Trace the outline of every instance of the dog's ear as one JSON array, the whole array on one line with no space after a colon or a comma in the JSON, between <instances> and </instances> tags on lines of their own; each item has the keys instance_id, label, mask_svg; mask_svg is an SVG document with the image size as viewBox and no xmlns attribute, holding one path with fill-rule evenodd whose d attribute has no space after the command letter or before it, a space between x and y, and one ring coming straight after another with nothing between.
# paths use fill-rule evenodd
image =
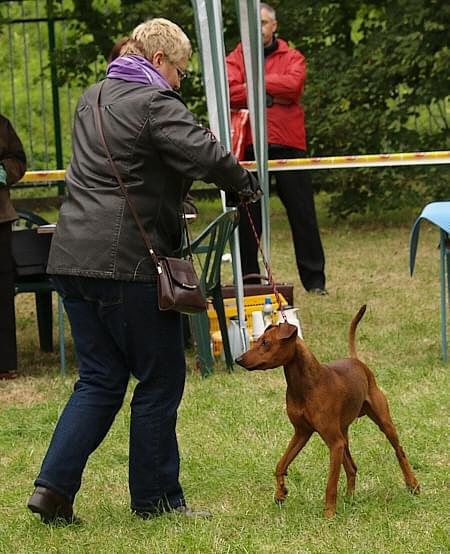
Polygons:
<instances>
[{"instance_id":1,"label":"dog's ear","mask_svg":"<svg viewBox=\"0 0 450 554\"><path fill-rule=\"evenodd\" d=\"M279 338L282 339L289 339L293 337L294 335L297 336L298 332L298 330L296 326L289 323L280 323L279 326Z\"/></svg>"}]
</instances>

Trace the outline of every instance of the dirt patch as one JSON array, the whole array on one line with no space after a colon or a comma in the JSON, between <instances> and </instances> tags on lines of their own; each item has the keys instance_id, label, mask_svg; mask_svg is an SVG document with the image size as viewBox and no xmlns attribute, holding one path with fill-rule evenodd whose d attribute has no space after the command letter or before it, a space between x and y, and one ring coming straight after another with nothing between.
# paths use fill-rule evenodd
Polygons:
<instances>
[{"instance_id":1,"label":"dirt patch","mask_svg":"<svg viewBox=\"0 0 450 554\"><path fill-rule=\"evenodd\" d=\"M41 387L41 382L30 378L19 378L15 380L0 381L0 404L3 408L10 405L18 406L18 405L27 407L47 401L51 393L51 389L44 390L39 390Z\"/></svg>"}]
</instances>

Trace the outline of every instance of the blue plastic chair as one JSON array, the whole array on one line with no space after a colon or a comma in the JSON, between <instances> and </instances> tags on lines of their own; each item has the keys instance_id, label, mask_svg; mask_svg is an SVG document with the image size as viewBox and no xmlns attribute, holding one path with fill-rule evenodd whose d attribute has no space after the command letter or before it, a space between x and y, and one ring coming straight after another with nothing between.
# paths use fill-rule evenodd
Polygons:
<instances>
[{"instance_id":1,"label":"blue plastic chair","mask_svg":"<svg viewBox=\"0 0 450 554\"><path fill-rule=\"evenodd\" d=\"M446 310L447 306L446 291L449 299L450 297L450 242L449 238L450 230L450 201L432 202L425 206L421 214L414 223L411 233L410 242L410 274L413 274L421 220L425 219L436 225L440 228L440 265L441 319L442 355L445 364L448 360L447 345L447 319Z\"/></svg>"}]
</instances>

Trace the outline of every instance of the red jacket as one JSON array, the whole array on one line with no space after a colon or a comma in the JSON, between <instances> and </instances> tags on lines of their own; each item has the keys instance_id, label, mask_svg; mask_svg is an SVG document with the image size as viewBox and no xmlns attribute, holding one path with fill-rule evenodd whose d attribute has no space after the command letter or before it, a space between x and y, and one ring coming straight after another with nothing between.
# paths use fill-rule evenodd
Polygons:
<instances>
[{"instance_id":1,"label":"red jacket","mask_svg":"<svg viewBox=\"0 0 450 554\"><path fill-rule=\"evenodd\" d=\"M266 92L274 98L274 104L267 109L268 143L292 147L302 150L306 150L306 139L304 121L304 111L300 103L300 99L303 92L306 78L306 61L303 55L299 51L289 47L286 41L278 39L278 48L265 58L265 78ZM247 108L247 101L243 55L241 42L226 58L230 93L231 109ZM247 145L252 143L250 132L248 136ZM279 100L286 103L276 103Z\"/></svg>"}]
</instances>

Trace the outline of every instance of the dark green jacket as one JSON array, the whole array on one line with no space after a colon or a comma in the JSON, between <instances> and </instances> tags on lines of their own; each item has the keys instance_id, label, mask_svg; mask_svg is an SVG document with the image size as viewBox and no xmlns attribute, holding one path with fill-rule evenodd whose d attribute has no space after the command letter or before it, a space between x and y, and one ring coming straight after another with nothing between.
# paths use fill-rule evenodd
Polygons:
<instances>
[{"instance_id":1,"label":"dark green jacket","mask_svg":"<svg viewBox=\"0 0 450 554\"><path fill-rule=\"evenodd\" d=\"M183 243L183 229L181 217L182 202L193 181L198 179L214 183L222 189L236 193L249 188L249 178L232 154L223 147L208 130L198 125L177 92L120 80L106 79L101 98L101 109L105 138L152 245L159 255L178 256ZM87 90L78 103L73 130L73 155L66 174L68 196L62 206L56 232L53 238L48 268L48 273L76 275L124 280L154 281L155 269L110 166L99 138L95 122L95 108L100 83Z\"/></svg>"}]
</instances>

